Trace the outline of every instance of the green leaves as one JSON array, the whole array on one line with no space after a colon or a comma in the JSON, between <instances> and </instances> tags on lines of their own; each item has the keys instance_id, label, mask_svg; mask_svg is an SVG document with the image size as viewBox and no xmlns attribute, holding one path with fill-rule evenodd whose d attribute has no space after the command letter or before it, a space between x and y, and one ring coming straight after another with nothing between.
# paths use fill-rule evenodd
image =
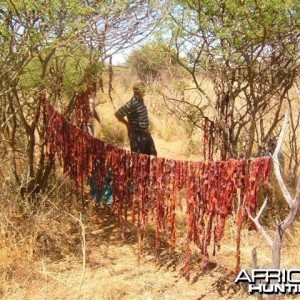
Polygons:
<instances>
[{"instance_id":1,"label":"green leaves","mask_svg":"<svg viewBox=\"0 0 300 300\"><path fill-rule=\"evenodd\" d=\"M232 59L231 54L242 48L263 44L271 43L279 37L286 34L291 29L291 23L298 21L299 4L293 0L286 1L276 0L250 0L246 1L236 0L225 0L221 1L203 0L183 0L179 1L173 1L173 4L167 5L166 13L171 16L168 26L172 36L176 38L178 46L182 49L184 44L187 50L198 46L204 44L215 51L215 55L220 56L227 55L228 59Z\"/></svg>"}]
</instances>

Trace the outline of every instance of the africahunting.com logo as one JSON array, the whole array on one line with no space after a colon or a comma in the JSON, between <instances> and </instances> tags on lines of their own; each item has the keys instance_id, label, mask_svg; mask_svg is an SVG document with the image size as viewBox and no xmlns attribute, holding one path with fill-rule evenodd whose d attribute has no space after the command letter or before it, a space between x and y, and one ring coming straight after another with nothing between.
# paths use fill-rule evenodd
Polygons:
<instances>
[{"instance_id":1,"label":"africahunting.com logo","mask_svg":"<svg viewBox=\"0 0 300 300\"><path fill-rule=\"evenodd\" d=\"M262 294L300 294L300 269L281 270L277 269L254 269L249 271L242 269L237 276L235 280L236 284L244 283L248 284L248 292L251 294L257 293Z\"/></svg>"}]
</instances>

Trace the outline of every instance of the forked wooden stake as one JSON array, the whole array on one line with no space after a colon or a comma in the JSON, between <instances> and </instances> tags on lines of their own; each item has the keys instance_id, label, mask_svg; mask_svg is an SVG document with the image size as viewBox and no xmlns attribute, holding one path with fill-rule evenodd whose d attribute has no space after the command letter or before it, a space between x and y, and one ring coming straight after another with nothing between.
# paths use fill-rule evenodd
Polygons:
<instances>
[{"instance_id":1,"label":"forked wooden stake","mask_svg":"<svg viewBox=\"0 0 300 300\"><path fill-rule=\"evenodd\" d=\"M263 204L260 209L256 217L254 219L250 213L249 209L247 209L247 211L248 215L252 222L256 225L257 229L261 232L264 237L269 245L272 247L273 246L273 242L271 238L265 230L261 225L259 222L259 218L260 218L267 204L267 202L268 198L266 197Z\"/></svg>"}]
</instances>

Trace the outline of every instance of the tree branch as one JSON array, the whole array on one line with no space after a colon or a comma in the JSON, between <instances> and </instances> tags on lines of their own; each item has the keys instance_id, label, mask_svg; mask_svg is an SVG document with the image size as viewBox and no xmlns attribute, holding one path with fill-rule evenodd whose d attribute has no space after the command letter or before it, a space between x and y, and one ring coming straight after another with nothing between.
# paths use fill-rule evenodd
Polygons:
<instances>
[{"instance_id":1,"label":"tree branch","mask_svg":"<svg viewBox=\"0 0 300 300\"><path fill-rule=\"evenodd\" d=\"M250 213L249 209L247 209L247 211L248 215L251 220L256 226L258 229L262 234L266 240L268 244L272 247L273 246L273 242L271 238L259 222L259 218L260 218L267 204L267 202L268 198L266 197L263 204L260 209L256 217L254 219Z\"/></svg>"},{"instance_id":2,"label":"tree branch","mask_svg":"<svg viewBox=\"0 0 300 300\"><path fill-rule=\"evenodd\" d=\"M272 157L273 161L274 169L275 174L283 194L290 208L294 207L293 206L293 200L285 184L280 171L280 165L278 157L279 153L280 150L283 143L284 136L287 130L289 123L289 115L290 115L288 106L287 106L283 124L274 153Z\"/></svg>"}]
</instances>

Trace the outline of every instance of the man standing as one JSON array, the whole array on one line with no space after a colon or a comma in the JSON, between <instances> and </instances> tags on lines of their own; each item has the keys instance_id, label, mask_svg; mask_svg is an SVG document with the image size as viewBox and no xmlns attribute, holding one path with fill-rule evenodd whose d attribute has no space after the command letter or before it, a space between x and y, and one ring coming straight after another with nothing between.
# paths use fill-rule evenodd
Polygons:
<instances>
[{"instance_id":1,"label":"man standing","mask_svg":"<svg viewBox=\"0 0 300 300\"><path fill-rule=\"evenodd\" d=\"M115 114L116 118L121 122L126 125L128 132L130 143L130 148L132 152L135 152L150 155L157 156L157 153L153 139L149 131L149 121L147 108L144 102L145 90L145 85L141 82L134 85L133 88L134 95L128 102L117 110ZM126 115L127 121L125 118Z\"/></svg>"}]
</instances>

